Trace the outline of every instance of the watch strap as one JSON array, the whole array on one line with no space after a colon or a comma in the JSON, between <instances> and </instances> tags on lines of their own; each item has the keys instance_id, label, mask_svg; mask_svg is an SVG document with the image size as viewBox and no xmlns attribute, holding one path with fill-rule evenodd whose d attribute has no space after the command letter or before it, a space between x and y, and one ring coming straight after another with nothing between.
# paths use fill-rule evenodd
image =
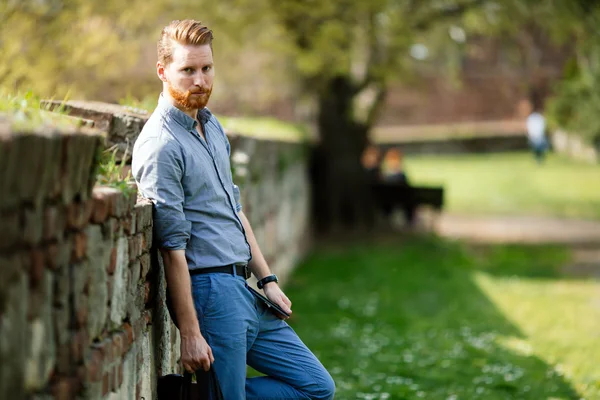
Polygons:
<instances>
[{"instance_id":1,"label":"watch strap","mask_svg":"<svg viewBox=\"0 0 600 400\"><path fill-rule=\"evenodd\" d=\"M264 285L268 284L266 283L274 282L278 283L278 279L276 275L274 274L273 274L263 278L257 282L257 286L259 289L263 289Z\"/></svg>"}]
</instances>

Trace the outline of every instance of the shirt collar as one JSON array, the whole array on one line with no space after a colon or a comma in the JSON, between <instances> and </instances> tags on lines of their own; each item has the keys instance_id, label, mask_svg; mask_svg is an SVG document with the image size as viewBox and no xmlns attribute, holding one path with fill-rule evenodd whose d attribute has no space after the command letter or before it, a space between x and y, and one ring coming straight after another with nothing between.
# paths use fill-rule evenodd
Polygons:
<instances>
[{"instance_id":1,"label":"shirt collar","mask_svg":"<svg viewBox=\"0 0 600 400\"><path fill-rule=\"evenodd\" d=\"M168 115L187 129L190 130L195 128L198 122L192 118L182 111L177 108L173 105L166 99L162 93L160 94L157 108L161 110L163 114ZM212 114L209 109L205 107L205 108L198 110L197 118L204 124L208 122L212 116Z\"/></svg>"}]
</instances>

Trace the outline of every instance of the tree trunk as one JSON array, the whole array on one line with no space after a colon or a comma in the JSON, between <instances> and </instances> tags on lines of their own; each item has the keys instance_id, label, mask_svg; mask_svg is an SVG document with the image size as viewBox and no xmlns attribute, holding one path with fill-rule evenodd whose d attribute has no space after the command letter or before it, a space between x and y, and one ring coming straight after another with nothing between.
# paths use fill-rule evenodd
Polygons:
<instances>
[{"instance_id":1,"label":"tree trunk","mask_svg":"<svg viewBox=\"0 0 600 400\"><path fill-rule=\"evenodd\" d=\"M338 76L330 80L319 97L318 125L320 136L320 141L314 150L311 162L311 176L313 184L313 206L315 226L321 232L361 229L373 227L375 216L372 196L369 186L368 174L361 165L360 159L368 141L368 127L353 119L352 103L356 92L348 77Z\"/></svg>"}]
</instances>

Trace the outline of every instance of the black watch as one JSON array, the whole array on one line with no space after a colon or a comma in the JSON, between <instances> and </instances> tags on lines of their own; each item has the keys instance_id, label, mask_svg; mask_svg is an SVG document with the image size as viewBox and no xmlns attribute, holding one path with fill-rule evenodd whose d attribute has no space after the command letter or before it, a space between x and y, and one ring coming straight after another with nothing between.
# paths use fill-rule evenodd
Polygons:
<instances>
[{"instance_id":1,"label":"black watch","mask_svg":"<svg viewBox=\"0 0 600 400\"><path fill-rule=\"evenodd\" d=\"M263 289L264 285L271 282L275 282L278 283L278 279L276 275L274 274L272 274L262 279L257 282L257 286L259 289Z\"/></svg>"}]
</instances>

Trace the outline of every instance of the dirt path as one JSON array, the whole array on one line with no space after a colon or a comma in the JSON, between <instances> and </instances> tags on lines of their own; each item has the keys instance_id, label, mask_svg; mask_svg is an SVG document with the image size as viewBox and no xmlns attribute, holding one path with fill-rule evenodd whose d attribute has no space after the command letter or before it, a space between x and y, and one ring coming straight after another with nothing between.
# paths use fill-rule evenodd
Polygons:
<instances>
[{"instance_id":1,"label":"dirt path","mask_svg":"<svg viewBox=\"0 0 600 400\"><path fill-rule=\"evenodd\" d=\"M444 237L467 240L474 243L491 244L507 243L524 244L555 244L566 245L572 248L572 261L564 267L565 273L574 276L600 278L600 221L591 221L529 216L516 217L510 216L471 216L451 214L446 214L441 216L437 224L437 233Z\"/></svg>"},{"instance_id":2,"label":"dirt path","mask_svg":"<svg viewBox=\"0 0 600 400\"><path fill-rule=\"evenodd\" d=\"M443 214L437 224L438 234L445 237L466 239L478 242L491 243L532 243L583 244L597 244L600 248L600 222L543 217L521 216L523 217L503 216L469 216L453 214Z\"/></svg>"}]
</instances>

